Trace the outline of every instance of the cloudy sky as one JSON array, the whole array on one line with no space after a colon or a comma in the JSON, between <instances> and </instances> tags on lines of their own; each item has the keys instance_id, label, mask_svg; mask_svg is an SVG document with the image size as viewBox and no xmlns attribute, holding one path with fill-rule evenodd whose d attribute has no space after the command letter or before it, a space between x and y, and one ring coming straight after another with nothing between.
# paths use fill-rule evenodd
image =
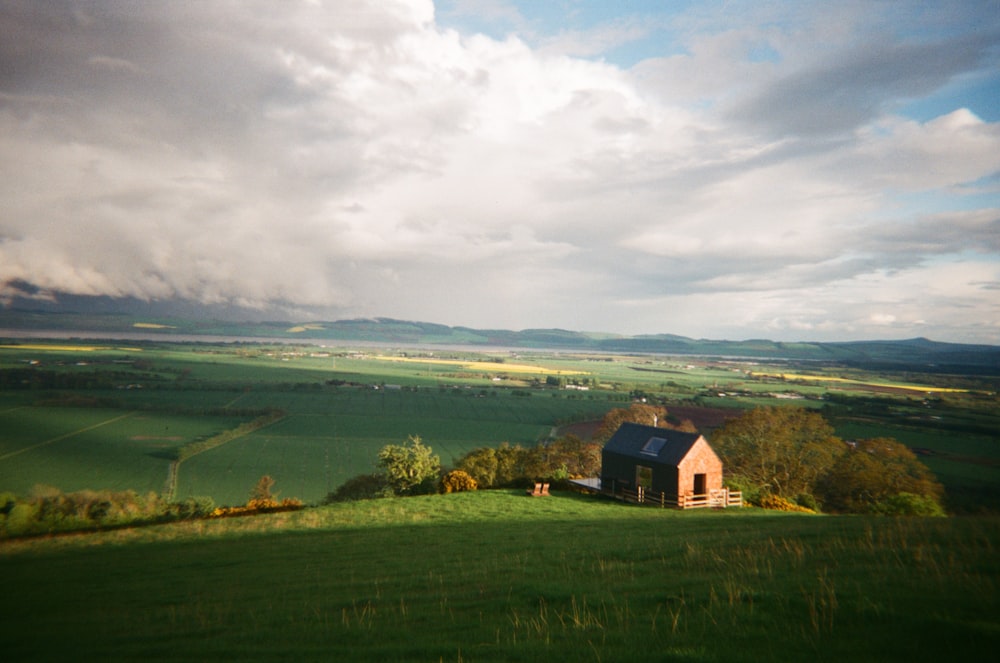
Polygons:
<instances>
[{"instance_id":1,"label":"cloudy sky","mask_svg":"<svg viewBox=\"0 0 1000 663\"><path fill-rule=\"evenodd\" d=\"M157 303L184 301L291 319L383 316L469 326L520 329L531 327L737 339L836 340L915 337L1000 344L1000 2L787 1L333 0L329 2L0 0L0 302L91 295Z\"/></svg>"}]
</instances>

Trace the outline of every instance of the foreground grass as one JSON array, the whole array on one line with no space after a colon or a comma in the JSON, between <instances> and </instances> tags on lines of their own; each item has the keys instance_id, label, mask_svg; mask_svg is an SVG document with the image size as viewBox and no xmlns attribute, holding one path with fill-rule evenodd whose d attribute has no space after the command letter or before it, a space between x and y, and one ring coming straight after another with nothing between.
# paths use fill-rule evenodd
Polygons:
<instances>
[{"instance_id":1,"label":"foreground grass","mask_svg":"<svg viewBox=\"0 0 1000 663\"><path fill-rule=\"evenodd\" d=\"M5 660L160 658L165 660L550 661L674 660L679 661L913 661L980 657L1000 646L999 558L1000 518L904 519L799 516L756 511L678 512L626 506L592 497L565 495L533 500L515 492L492 492L357 503L261 517L192 523L0 544L8 611L0 625Z\"/></svg>"}]
</instances>

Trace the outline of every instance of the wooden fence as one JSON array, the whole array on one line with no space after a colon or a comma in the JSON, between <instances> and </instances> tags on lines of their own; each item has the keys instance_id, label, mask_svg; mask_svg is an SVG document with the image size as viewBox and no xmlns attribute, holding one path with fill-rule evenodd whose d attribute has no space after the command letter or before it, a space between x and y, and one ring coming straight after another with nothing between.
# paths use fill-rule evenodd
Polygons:
<instances>
[{"instance_id":1,"label":"wooden fence","mask_svg":"<svg viewBox=\"0 0 1000 663\"><path fill-rule=\"evenodd\" d=\"M667 497L665 493L645 490L640 487L635 491L623 489L615 493L607 491L611 495L626 502L638 504L658 506L662 508L674 508L685 509L743 507L741 491L731 491L726 488L710 491L709 494L680 496L677 498Z\"/></svg>"}]
</instances>

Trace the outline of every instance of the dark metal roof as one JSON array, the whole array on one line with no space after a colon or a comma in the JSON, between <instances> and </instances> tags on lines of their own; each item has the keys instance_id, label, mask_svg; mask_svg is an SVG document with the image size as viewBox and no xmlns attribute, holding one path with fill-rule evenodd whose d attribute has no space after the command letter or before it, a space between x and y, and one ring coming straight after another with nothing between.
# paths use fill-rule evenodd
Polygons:
<instances>
[{"instance_id":1,"label":"dark metal roof","mask_svg":"<svg viewBox=\"0 0 1000 663\"><path fill-rule=\"evenodd\" d=\"M605 445L604 450L610 452L645 460L655 460L664 464L677 466L681 462L701 436L697 433L690 433L632 423L623 423Z\"/></svg>"}]
</instances>

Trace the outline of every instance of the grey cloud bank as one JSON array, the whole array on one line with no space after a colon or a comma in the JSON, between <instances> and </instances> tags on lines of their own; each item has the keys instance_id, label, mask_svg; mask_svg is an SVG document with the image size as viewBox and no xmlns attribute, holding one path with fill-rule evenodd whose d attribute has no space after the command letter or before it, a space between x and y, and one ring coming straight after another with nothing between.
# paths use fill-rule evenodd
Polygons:
<instances>
[{"instance_id":1,"label":"grey cloud bank","mask_svg":"<svg viewBox=\"0 0 1000 663\"><path fill-rule=\"evenodd\" d=\"M1000 123L950 92L966 83L1000 85L1000 15L994 3L955 3L948 13L913 3L781 3L765 11L752 2L739 11L712 4L652 17L611 16L588 31L546 33L532 28L514 3L492 3L496 16L512 26L489 37L452 22L464 3L346 1L285 3L0 2L0 299L89 295L239 307L295 317L387 316L485 328L557 327L631 334L668 332L695 337L836 340L924 336L951 341L1000 344ZM658 25L663 52L623 67L603 58L603 51L647 37L643 25ZM949 110L925 118L906 110L928 98Z\"/></svg>"}]
</instances>

